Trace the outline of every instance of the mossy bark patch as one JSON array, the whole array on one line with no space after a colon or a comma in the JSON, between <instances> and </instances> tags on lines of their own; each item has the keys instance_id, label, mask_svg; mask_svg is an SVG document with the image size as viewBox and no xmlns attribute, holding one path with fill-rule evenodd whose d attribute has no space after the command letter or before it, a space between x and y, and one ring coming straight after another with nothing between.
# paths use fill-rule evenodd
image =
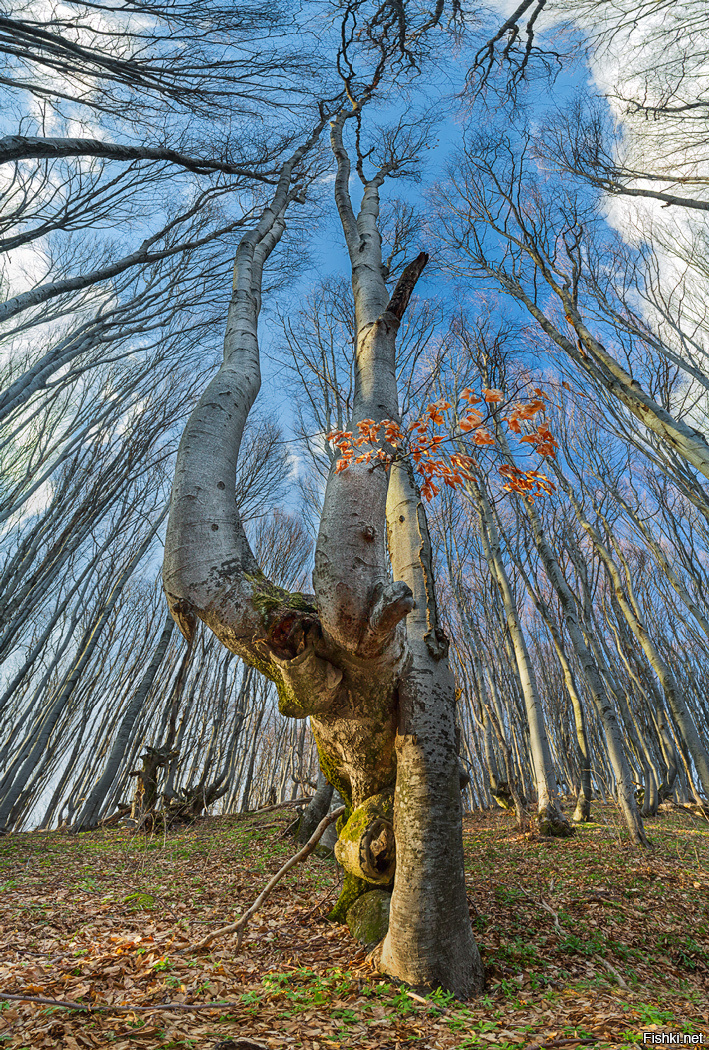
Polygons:
<instances>
[{"instance_id":1,"label":"mossy bark patch","mask_svg":"<svg viewBox=\"0 0 709 1050\"><path fill-rule=\"evenodd\" d=\"M554 808L548 806L537 813L539 834L550 837L570 837L574 834L576 829L559 812L558 816Z\"/></svg>"},{"instance_id":2,"label":"mossy bark patch","mask_svg":"<svg viewBox=\"0 0 709 1050\"><path fill-rule=\"evenodd\" d=\"M329 921L346 924L348 912L351 906L357 899L371 890L371 884L345 870L343 878L343 888L337 901L328 916Z\"/></svg>"},{"instance_id":3,"label":"mossy bark patch","mask_svg":"<svg viewBox=\"0 0 709 1050\"><path fill-rule=\"evenodd\" d=\"M357 844L370 824L377 818L383 818L391 822L393 818L393 793L380 793L369 798L354 810L340 831L340 838Z\"/></svg>"},{"instance_id":4,"label":"mossy bark patch","mask_svg":"<svg viewBox=\"0 0 709 1050\"><path fill-rule=\"evenodd\" d=\"M389 926L389 914L391 894L383 890L377 889L366 893L358 898L350 907L347 913L347 924L353 937L368 948L373 948L385 937Z\"/></svg>"},{"instance_id":5,"label":"mossy bark patch","mask_svg":"<svg viewBox=\"0 0 709 1050\"><path fill-rule=\"evenodd\" d=\"M381 793L371 797L355 809L339 832L339 839L335 847L335 854L339 862L348 872L373 884L388 885L393 878L395 865L395 840L393 824L393 798L391 793Z\"/></svg>"}]
</instances>

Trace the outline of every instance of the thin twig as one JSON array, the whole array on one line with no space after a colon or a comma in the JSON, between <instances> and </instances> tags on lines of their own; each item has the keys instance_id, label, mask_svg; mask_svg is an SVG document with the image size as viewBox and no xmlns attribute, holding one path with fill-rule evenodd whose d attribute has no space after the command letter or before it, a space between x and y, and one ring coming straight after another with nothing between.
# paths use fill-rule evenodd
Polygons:
<instances>
[{"instance_id":1,"label":"thin twig","mask_svg":"<svg viewBox=\"0 0 709 1050\"><path fill-rule=\"evenodd\" d=\"M412 999L421 1004L436 1011L437 1014L442 1015L448 1015L451 1011L443 1006L408 989L402 987L401 991Z\"/></svg>"},{"instance_id":2,"label":"thin twig","mask_svg":"<svg viewBox=\"0 0 709 1050\"><path fill-rule=\"evenodd\" d=\"M175 1002L164 1004L140 1005L116 1004L88 1004L66 1000L59 1000L45 997L11 994L0 990L0 1001L20 1001L76 1010L89 1013L118 1011L139 1012L182 1010L190 1011L217 1008L221 1009L239 1006L239 1002L194 1003Z\"/></svg>"},{"instance_id":3,"label":"thin twig","mask_svg":"<svg viewBox=\"0 0 709 1050\"><path fill-rule=\"evenodd\" d=\"M580 1037L578 1038L568 1038L549 1040L544 1040L530 1044L524 1050L546 1050L546 1048L590 1044L596 1043L600 1041L600 1037Z\"/></svg>"},{"instance_id":4,"label":"thin twig","mask_svg":"<svg viewBox=\"0 0 709 1050\"><path fill-rule=\"evenodd\" d=\"M563 936L563 931L560 925L558 913L540 896L538 901L520 887L522 892L528 899L532 900L553 917L555 930L559 936ZM620 988L627 991L629 987L621 975L612 965L599 955L594 955L593 958L608 970L610 974L614 977ZM542 1044L545 1045L563 1045L558 1043L553 1044ZM527 1050L534 1050L530 1046Z\"/></svg>"},{"instance_id":5,"label":"thin twig","mask_svg":"<svg viewBox=\"0 0 709 1050\"><path fill-rule=\"evenodd\" d=\"M563 931L560 925L559 920L558 913L552 909L550 905L540 896L539 900L537 900L523 888L520 887L521 891L524 895L542 908L553 917L555 931L561 936L563 936Z\"/></svg>"},{"instance_id":6,"label":"thin twig","mask_svg":"<svg viewBox=\"0 0 709 1050\"><path fill-rule=\"evenodd\" d=\"M337 884L330 887L325 896L321 900L317 902L315 906L303 916L300 918L301 923L315 913L333 894L337 888Z\"/></svg>"},{"instance_id":7,"label":"thin twig","mask_svg":"<svg viewBox=\"0 0 709 1050\"><path fill-rule=\"evenodd\" d=\"M290 835L295 835L297 829L302 819L302 813L299 813L294 820L291 821L284 826L279 837L284 839Z\"/></svg>"},{"instance_id":8,"label":"thin twig","mask_svg":"<svg viewBox=\"0 0 709 1050\"><path fill-rule=\"evenodd\" d=\"M240 947L245 929L250 919L258 910L278 883L292 867L312 853L327 827L345 813L345 805L334 810L323 818L304 847L290 858L270 880L264 889L251 906L238 921L215 931L209 934L195 945L196 950L200 950L206 947L216 938L237 932L237 948Z\"/></svg>"}]
</instances>

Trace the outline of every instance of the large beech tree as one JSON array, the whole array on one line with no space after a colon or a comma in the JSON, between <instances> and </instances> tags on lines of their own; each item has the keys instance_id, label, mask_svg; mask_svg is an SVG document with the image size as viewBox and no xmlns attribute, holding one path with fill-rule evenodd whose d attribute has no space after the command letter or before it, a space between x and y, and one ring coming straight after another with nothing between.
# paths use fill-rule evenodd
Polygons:
<instances>
[{"instance_id":1,"label":"large beech tree","mask_svg":"<svg viewBox=\"0 0 709 1050\"><path fill-rule=\"evenodd\" d=\"M172 614L188 638L200 618L228 648L276 683L281 713L298 719L309 715L323 770L347 801L347 822L341 827L337 853L346 873L344 888L332 916L343 922L350 904L365 892L392 885L389 932L378 950L380 969L417 987L442 986L465 998L482 988L483 973L469 918L464 879L459 762L457 755L454 681L448 659L448 642L439 624L426 515L409 463L356 463L328 477L315 555L314 594L292 593L274 585L261 570L249 546L236 506L235 478L243 428L260 386L258 324L263 266L284 232L286 208L301 195L308 178L305 159L326 124L325 116L308 140L282 168L279 184L254 229L243 238L237 251L222 365L189 418L178 454L165 552L164 583ZM351 427L364 420L400 420L395 368L397 331L427 257L423 252L405 267L392 292L387 288L378 223L380 190L385 180L414 162L425 138L403 125L384 138L373 176L366 176L357 134L357 171L363 186L358 211L350 194L351 159L343 137L348 120L359 128L362 109L383 69L380 62L373 83L358 92L346 78L347 102L330 120L330 144L336 167L335 199L351 263L356 319L355 379Z\"/></svg>"}]
</instances>

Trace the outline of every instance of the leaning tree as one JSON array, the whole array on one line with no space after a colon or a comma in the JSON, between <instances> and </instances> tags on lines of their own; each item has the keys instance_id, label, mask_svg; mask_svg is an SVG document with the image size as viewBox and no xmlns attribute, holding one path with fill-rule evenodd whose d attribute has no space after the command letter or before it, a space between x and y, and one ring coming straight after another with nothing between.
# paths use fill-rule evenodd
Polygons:
<instances>
[{"instance_id":1,"label":"leaning tree","mask_svg":"<svg viewBox=\"0 0 709 1050\"><path fill-rule=\"evenodd\" d=\"M387 471L385 443L373 434L369 451L343 471L333 464L326 484L313 573L314 594L292 593L271 583L252 554L237 508L235 478L243 428L260 387L258 325L264 264L284 233L287 207L302 197L313 172L307 161L328 121L335 166L335 200L351 264L356 319L354 395L350 429L399 419L396 373L396 334L427 257L423 252L405 267L392 291L387 286L378 221L380 190L386 178L412 168L427 139L421 129L404 121L380 136L376 152L360 148L362 110L387 71L392 47L398 47L396 5L381 5L390 22L372 20L373 75L357 81L345 46L338 65L345 84L344 101L322 116L313 133L282 168L278 185L253 230L243 238L237 250L222 365L189 418L178 453L165 551L164 584L172 613L187 638L201 619L229 649L276 684L281 714L299 719L309 715L323 770L347 802L346 820L340 830L337 854L345 870L344 888L332 916L342 921L354 900L377 889L391 888L389 932L377 952L380 969L417 987L442 986L465 998L482 987L483 970L471 929L465 890L459 762L456 741L455 691L446 638L439 624L426 516L410 462L395 458ZM354 207L350 184L352 147L362 188L359 208ZM344 132L348 126L356 128L349 150ZM355 23L345 23L351 44Z\"/></svg>"}]
</instances>

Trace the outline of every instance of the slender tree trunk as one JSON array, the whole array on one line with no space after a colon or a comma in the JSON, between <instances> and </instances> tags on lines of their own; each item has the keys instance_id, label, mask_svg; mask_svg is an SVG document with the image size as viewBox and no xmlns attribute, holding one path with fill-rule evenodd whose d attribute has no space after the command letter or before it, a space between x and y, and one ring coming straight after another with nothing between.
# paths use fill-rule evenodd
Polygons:
<instances>
[{"instance_id":1,"label":"slender tree trunk","mask_svg":"<svg viewBox=\"0 0 709 1050\"><path fill-rule=\"evenodd\" d=\"M241 812L248 812L255 764L259 737L259 732L265 711L265 703L259 712L252 732L251 749L248 768L240 808Z\"/></svg>"},{"instance_id":2,"label":"slender tree trunk","mask_svg":"<svg viewBox=\"0 0 709 1050\"><path fill-rule=\"evenodd\" d=\"M329 810L333 795L333 787L327 781L323 772L319 768L316 790L310 802L303 812L297 830L297 841L304 845L308 840L317 826Z\"/></svg>"},{"instance_id":3,"label":"slender tree trunk","mask_svg":"<svg viewBox=\"0 0 709 1050\"><path fill-rule=\"evenodd\" d=\"M124 757L133 728L162 662L174 628L174 621L169 614L151 661L127 707L117 733L103 773L87 798L75 824L75 830L79 831L87 829L95 825L100 815L101 809L113 782L121 762Z\"/></svg>"},{"instance_id":4,"label":"slender tree trunk","mask_svg":"<svg viewBox=\"0 0 709 1050\"><path fill-rule=\"evenodd\" d=\"M640 617L638 607L634 598L630 576L626 566L626 582L630 596L625 593L619 570L597 531L588 520L566 479L557 470L557 475L572 503L579 521L589 536L607 571L616 600L632 632L639 643L662 686L670 709L691 754L705 796L709 799L709 754L700 737L693 719L676 680L650 636Z\"/></svg>"},{"instance_id":5,"label":"slender tree trunk","mask_svg":"<svg viewBox=\"0 0 709 1050\"><path fill-rule=\"evenodd\" d=\"M576 682L558 633L554 631L552 635L555 647L561 666L567 691L571 702L580 761L580 785L575 809L572 820L579 822L583 822L591 820L591 759L584 712Z\"/></svg>"},{"instance_id":6,"label":"slender tree trunk","mask_svg":"<svg viewBox=\"0 0 709 1050\"><path fill-rule=\"evenodd\" d=\"M586 641L579 623L577 600L570 587L548 540L539 514L532 506L527 511L536 547L546 574L558 597L568 634L580 665L604 733L606 745L616 781L617 798L625 819L632 841L637 845L649 847L635 799L631 771L626 758L622 737L614 708L605 688L598 666Z\"/></svg>"},{"instance_id":7,"label":"slender tree trunk","mask_svg":"<svg viewBox=\"0 0 709 1050\"><path fill-rule=\"evenodd\" d=\"M160 517L127 565L112 589L111 593L95 624L83 643L79 656L52 703L39 728L31 750L24 764L17 774L11 787L6 792L0 807L0 829L4 826L21 792L25 787L45 748L56 723L78 684L95 650L103 630L125 585L148 548L158 526L165 516L166 511Z\"/></svg>"},{"instance_id":8,"label":"slender tree trunk","mask_svg":"<svg viewBox=\"0 0 709 1050\"><path fill-rule=\"evenodd\" d=\"M469 483L480 514L483 545L491 574L497 583L503 604L508 630L512 643L524 698L530 737L530 748L537 792L537 814L540 830L544 834L567 836L573 834L573 828L558 807L551 757L542 708L532 666L512 590L502 559L498 530L486 495L479 483Z\"/></svg>"}]
</instances>

